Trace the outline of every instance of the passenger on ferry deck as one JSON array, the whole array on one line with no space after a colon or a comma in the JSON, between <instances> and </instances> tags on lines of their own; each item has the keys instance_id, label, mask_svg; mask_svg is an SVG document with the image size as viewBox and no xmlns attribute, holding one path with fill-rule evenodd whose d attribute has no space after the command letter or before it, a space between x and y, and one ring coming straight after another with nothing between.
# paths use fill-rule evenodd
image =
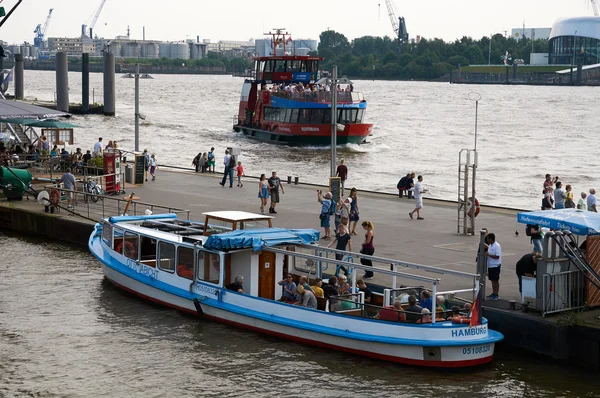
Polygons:
<instances>
[{"instance_id":1,"label":"passenger on ferry deck","mask_svg":"<svg viewBox=\"0 0 600 398\"><path fill-rule=\"evenodd\" d=\"M227 285L226 289L240 293L244 293L243 288L243 276L239 275L237 277L236 275L234 282Z\"/></svg>"},{"instance_id":2,"label":"passenger on ferry deck","mask_svg":"<svg viewBox=\"0 0 600 398\"><path fill-rule=\"evenodd\" d=\"M304 307L309 308L317 309L317 301L315 296L312 291L304 289L302 285L296 287L296 291L300 297L300 300L295 302L294 305L299 305Z\"/></svg>"},{"instance_id":3,"label":"passenger on ferry deck","mask_svg":"<svg viewBox=\"0 0 600 398\"><path fill-rule=\"evenodd\" d=\"M416 323L431 323L432 321L431 317L431 313L428 308L423 308L421 312L421 314L422 314L420 319L418 319Z\"/></svg>"},{"instance_id":4,"label":"passenger on ferry deck","mask_svg":"<svg viewBox=\"0 0 600 398\"><path fill-rule=\"evenodd\" d=\"M446 307L445 306L445 300L444 296L440 295L438 295L436 299L436 309L435 313L436 317L436 320L444 320L445 318Z\"/></svg>"},{"instance_id":5,"label":"passenger on ferry deck","mask_svg":"<svg viewBox=\"0 0 600 398\"><path fill-rule=\"evenodd\" d=\"M328 281L328 285L324 288L324 294L325 298L329 298L331 296L335 296L339 295L339 291L336 285L337 283L337 279L335 276L331 276Z\"/></svg>"},{"instance_id":6,"label":"passenger on ferry deck","mask_svg":"<svg viewBox=\"0 0 600 398\"><path fill-rule=\"evenodd\" d=\"M288 274L285 279L278 282L279 285L283 286L283 294L281 300L288 302L294 302L295 300L296 285L293 281L293 278L291 274Z\"/></svg>"},{"instance_id":7,"label":"passenger on ferry deck","mask_svg":"<svg viewBox=\"0 0 600 398\"><path fill-rule=\"evenodd\" d=\"M393 321L397 322L406 320L406 315L403 311L402 304L399 300L395 300L392 306L384 306L374 318L380 320ZM402 313L399 312L402 311Z\"/></svg>"},{"instance_id":8,"label":"passenger on ferry deck","mask_svg":"<svg viewBox=\"0 0 600 398\"><path fill-rule=\"evenodd\" d=\"M316 278L313 286L311 286L311 288L316 297L323 298L324 298L324 291L322 287L323 286L322 279L318 278Z\"/></svg>"},{"instance_id":9,"label":"passenger on ferry deck","mask_svg":"<svg viewBox=\"0 0 600 398\"><path fill-rule=\"evenodd\" d=\"M424 290L421 293L421 298L419 303L422 308L427 308L430 312L431 313L433 305L433 304L430 291Z\"/></svg>"},{"instance_id":10,"label":"passenger on ferry deck","mask_svg":"<svg viewBox=\"0 0 600 398\"><path fill-rule=\"evenodd\" d=\"M347 282L347 277L344 275L339 275L338 278L339 295L349 294L350 292L350 287L348 283Z\"/></svg>"},{"instance_id":11,"label":"passenger on ferry deck","mask_svg":"<svg viewBox=\"0 0 600 398\"><path fill-rule=\"evenodd\" d=\"M460 316L460 307L455 305L451 307L451 312L448 313L448 317L447 320L452 320L452 318L456 316Z\"/></svg>"},{"instance_id":12,"label":"passenger on ferry deck","mask_svg":"<svg viewBox=\"0 0 600 398\"><path fill-rule=\"evenodd\" d=\"M421 306L417 305L417 300L415 296L411 295L408 299L409 306L405 309L406 313L407 313L406 320L410 322L416 322L421 317L420 315L422 311L423 308Z\"/></svg>"},{"instance_id":13,"label":"passenger on ferry deck","mask_svg":"<svg viewBox=\"0 0 600 398\"><path fill-rule=\"evenodd\" d=\"M298 284L299 287L300 285L304 287L304 289L309 290L314 292L310 286L307 281L307 277L305 276L300 276Z\"/></svg>"},{"instance_id":14,"label":"passenger on ferry deck","mask_svg":"<svg viewBox=\"0 0 600 398\"><path fill-rule=\"evenodd\" d=\"M359 289L359 292L363 292L364 294L364 303L370 304L371 300L372 293L371 291L364 281L364 280L361 279L356 282Z\"/></svg>"}]
</instances>

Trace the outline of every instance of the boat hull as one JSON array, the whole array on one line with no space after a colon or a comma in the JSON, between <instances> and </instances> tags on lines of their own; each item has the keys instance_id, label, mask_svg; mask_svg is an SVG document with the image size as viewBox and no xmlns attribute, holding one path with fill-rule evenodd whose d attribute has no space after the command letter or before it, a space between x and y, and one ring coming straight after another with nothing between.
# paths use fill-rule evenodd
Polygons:
<instances>
[{"instance_id":1,"label":"boat hull","mask_svg":"<svg viewBox=\"0 0 600 398\"><path fill-rule=\"evenodd\" d=\"M245 136L258 140L287 145L298 146L327 146L331 145L331 127L327 125L323 126L308 126L294 125L277 127L272 130L258 128L240 125L234 125L234 131L240 132ZM358 125L346 126L343 132L338 132L337 137L337 145L356 144L361 144L365 142L372 129L372 125Z\"/></svg>"},{"instance_id":2,"label":"boat hull","mask_svg":"<svg viewBox=\"0 0 600 398\"><path fill-rule=\"evenodd\" d=\"M438 347L426 347L418 345L409 345L389 344L339 337L266 321L207 304L205 297L200 297L200 304L202 311L202 316L218 322L273 336L315 346L332 349L385 361L427 367L469 367L489 363L493 358L495 342ZM154 287L123 274L103 263L102 269L107 279L116 286L146 300L193 314L198 315L193 301Z\"/></svg>"}]
</instances>

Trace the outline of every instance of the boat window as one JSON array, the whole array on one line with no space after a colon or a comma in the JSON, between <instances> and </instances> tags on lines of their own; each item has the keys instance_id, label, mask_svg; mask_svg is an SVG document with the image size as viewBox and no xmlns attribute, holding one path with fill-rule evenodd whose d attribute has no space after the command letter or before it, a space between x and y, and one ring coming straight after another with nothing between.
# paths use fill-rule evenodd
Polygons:
<instances>
[{"instance_id":1,"label":"boat window","mask_svg":"<svg viewBox=\"0 0 600 398\"><path fill-rule=\"evenodd\" d=\"M285 72L286 62L285 60L276 60L275 63L275 72L279 72L280 73Z\"/></svg>"},{"instance_id":2,"label":"boat window","mask_svg":"<svg viewBox=\"0 0 600 398\"><path fill-rule=\"evenodd\" d=\"M170 272L174 272L175 268L175 245L169 243L163 242L159 242L158 249L158 254L159 268L164 271Z\"/></svg>"},{"instance_id":3,"label":"boat window","mask_svg":"<svg viewBox=\"0 0 600 398\"><path fill-rule=\"evenodd\" d=\"M221 266L220 265L220 257L218 254L199 251L198 254L198 270L199 268L198 279L200 280L217 284L219 283Z\"/></svg>"},{"instance_id":4,"label":"boat window","mask_svg":"<svg viewBox=\"0 0 600 398\"><path fill-rule=\"evenodd\" d=\"M113 245L112 249L118 252L121 252L122 248L124 231L122 229L118 228L114 227L116 228L113 228Z\"/></svg>"},{"instance_id":5,"label":"boat window","mask_svg":"<svg viewBox=\"0 0 600 398\"><path fill-rule=\"evenodd\" d=\"M361 123L363 122L364 114L364 109L358 109L357 117L356 122L357 123Z\"/></svg>"},{"instance_id":6,"label":"boat window","mask_svg":"<svg viewBox=\"0 0 600 398\"><path fill-rule=\"evenodd\" d=\"M102 240L107 246L111 247L113 232L113 227L110 223L106 222L103 223L102 232Z\"/></svg>"},{"instance_id":7,"label":"boat window","mask_svg":"<svg viewBox=\"0 0 600 398\"><path fill-rule=\"evenodd\" d=\"M139 254L140 252L140 262L141 262L148 266L156 267L156 256L157 244L156 240L146 236L141 236Z\"/></svg>"},{"instance_id":8,"label":"boat window","mask_svg":"<svg viewBox=\"0 0 600 398\"><path fill-rule=\"evenodd\" d=\"M287 110L286 108L285 122L289 123L291 119L292 109L288 108Z\"/></svg>"},{"instance_id":9,"label":"boat window","mask_svg":"<svg viewBox=\"0 0 600 398\"><path fill-rule=\"evenodd\" d=\"M318 70L318 61L314 60L315 61L307 61L307 71L310 72L317 72Z\"/></svg>"},{"instance_id":10,"label":"boat window","mask_svg":"<svg viewBox=\"0 0 600 398\"><path fill-rule=\"evenodd\" d=\"M265 61L263 72L273 72L274 65L273 62L275 61L271 60L269 60Z\"/></svg>"},{"instance_id":11,"label":"boat window","mask_svg":"<svg viewBox=\"0 0 600 398\"><path fill-rule=\"evenodd\" d=\"M301 61L301 65L300 72L306 72L307 70L307 61Z\"/></svg>"},{"instance_id":12,"label":"boat window","mask_svg":"<svg viewBox=\"0 0 600 398\"><path fill-rule=\"evenodd\" d=\"M310 109L300 109L298 123L301 124L309 124L310 122Z\"/></svg>"},{"instance_id":13,"label":"boat window","mask_svg":"<svg viewBox=\"0 0 600 398\"><path fill-rule=\"evenodd\" d=\"M321 124L323 123L324 113L324 109L312 109L311 112L311 119L310 123L313 124Z\"/></svg>"},{"instance_id":14,"label":"boat window","mask_svg":"<svg viewBox=\"0 0 600 398\"><path fill-rule=\"evenodd\" d=\"M292 63L292 72L299 72L301 69L301 61L297 60L293 60Z\"/></svg>"},{"instance_id":15,"label":"boat window","mask_svg":"<svg viewBox=\"0 0 600 398\"><path fill-rule=\"evenodd\" d=\"M329 107L328 109L324 109L324 116L323 123L325 124L329 124L331 123L332 111Z\"/></svg>"},{"instance_id":16,"label":"boat window","mask_svg":"<svg viewBox=\"0 0 600 398\"><path fill-rule=\"evenodd\" d=\"M130 232L125 232L124 240L123 253L126 257L138 261L139 245L139 237L137 234Z\"/></svg>"},{"instance_id":17,"label":"boat window","mask_svg":"<svg viewBox=\"0 0 600 398\"><path fill-rule=\"evenodd\" d=\"M291 117L289 121L291 123L297 123L298 119L299 111L299 109L292 109Z\"/></svg>"},{"instance_id":18,"label":"boat window","mask_svg":"<svg viewBox=\"0 0 600 398\"><path fill-rule=\"evenodd\" d=\"M278 111L278 117L277 121L281 122L285 122L286 113L286 109L284 108L279 108Z\"/></svg>"},{"instance_id":19,"label":"boat window","mask_svg":"<svg viewBox=\"0 0 600 398\"><path fill-rule=\"evenodd\" d=\"M193 280L194 252L192 248L181 246L179 246L177 250L177 274L182 277Z\"/></svg>"},{"instance_id":20,"label":"boat window","mask_svg":"<svg viewBox=\"0 0 600 398\"><path fill-rule=\"evenodd\" d=\"M349 119L351 123L356 123L357 116L358 110L359 109L354 108L346 110L350 113Z\"/></svg>"}]
</instances>

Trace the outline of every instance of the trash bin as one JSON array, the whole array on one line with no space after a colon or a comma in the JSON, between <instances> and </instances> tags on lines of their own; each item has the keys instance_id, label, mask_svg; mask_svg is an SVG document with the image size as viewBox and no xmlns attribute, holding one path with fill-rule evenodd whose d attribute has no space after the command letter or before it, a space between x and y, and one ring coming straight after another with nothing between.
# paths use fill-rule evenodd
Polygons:
<instances>
[{"instance_id":1,"label":"trash bin","mask_svg":"<svg viewBox=\"0 0 600 398\"><path fill-rule=\"evenodd\" d=\"M125 168L125 179L126 183L130 184L134 184L134 170L133 166L128 164Z\"/></svg>"},{"instance_id":2,"label":"trash bin","mask_svg":"<svg viewBox=\"0 0 600 398\"><path fill-rule=\"evenodd\" d=\"M26 191L33 178L29 170L0 167L0 186L5 196L9 200L22 200L24 192Z\"/></svg>"}]
</instances>

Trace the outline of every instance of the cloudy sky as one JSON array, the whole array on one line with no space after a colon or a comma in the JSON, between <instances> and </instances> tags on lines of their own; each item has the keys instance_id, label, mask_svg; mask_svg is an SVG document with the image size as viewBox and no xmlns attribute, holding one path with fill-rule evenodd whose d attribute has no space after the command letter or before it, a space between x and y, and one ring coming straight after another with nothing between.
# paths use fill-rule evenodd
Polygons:
<instances>
[{"instance_id":1,"label":"cloudy sky","mask_svg":"<svg viewBox=\"0 0 600 398\"><path fill-rule=\"evenodd\" d=\"M107 38L126 34L129 25L132 38L142 39L142 26L146 26L146 38L158 40L182 40L198 36L202 39L219 40L245 40L262 37L262 33L274 28L287 28L294 38L318 39L319 33L328 28L341 32L350 39L367 35L378 36L393 35L385 3L381 0L301 0L297 1L255 0L107 0L95 28L96 35ZM522 26L524 20L526 27L550 27L557 18L570 16L593 15L589 0L462 0L458 1L440 0L392 0L397 14L405 17L410 37L418 35L429 38L438 37L448 41L467 35L476 38ZM36 25L44 23L50 7L54 9L46 37L74 37L80 35L82 23L90 23L102 0L24 0L11 18L0 29L0 39L13 43L32 42ZM18 0L2 0L2 6L9 10Z\"/></svg>"}]
</instances>

